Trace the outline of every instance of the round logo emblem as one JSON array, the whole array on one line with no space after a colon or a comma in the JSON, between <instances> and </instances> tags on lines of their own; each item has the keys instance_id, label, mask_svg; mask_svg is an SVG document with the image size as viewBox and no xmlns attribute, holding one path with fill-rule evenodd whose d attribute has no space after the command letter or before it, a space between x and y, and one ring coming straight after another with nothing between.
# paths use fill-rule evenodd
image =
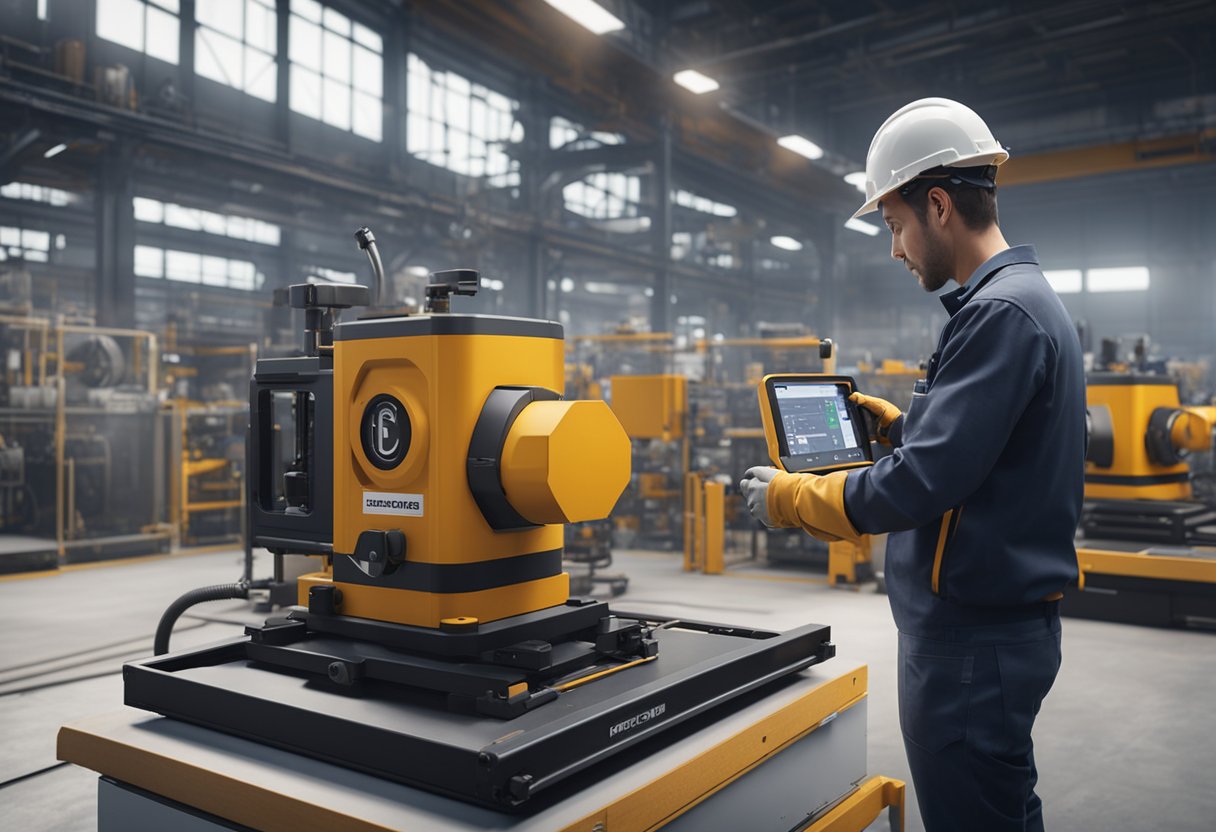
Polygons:
<instances>
[{"instance_id":1,"label":"round logo emblem","mask_svg":"<svg viewBox=\"0 0 1216 832\"><path fill-rule=\"evenodd\" d=\"M374 397L364 410L361 433L363 450L369 460L379 469L388 470L397 467L405 457L409 449L411 434L409 417L403 405L392 395L381 394Z\"/></svg>"}]
</instances>

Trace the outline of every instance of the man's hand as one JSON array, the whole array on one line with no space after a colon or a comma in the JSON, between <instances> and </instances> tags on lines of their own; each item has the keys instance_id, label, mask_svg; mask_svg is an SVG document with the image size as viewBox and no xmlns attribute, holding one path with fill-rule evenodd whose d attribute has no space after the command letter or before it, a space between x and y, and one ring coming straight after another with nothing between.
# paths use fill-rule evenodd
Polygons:
<instances>
[{"instance_id":1,"label":"man's hand","mask_svg":"<svg viewBox=\"0 0 1216 832\"><path fill-rule=\"evenodd\" d=\"M747 470L739 484L739 489L745 500L750 514L768 528L774 528L769 515L767 496L769 485L778 472L776 468L765 466L757 466Z\"/></svg>"},{"instance_id":2,"label":"man's hand","mask_svg":"<svg viewBox=\"0 0 1216 832\"><path fill-rule=\"evenodd\" d=\"M881 398L868 396L855 391L848 397L850 401L869 412L876 418L878 427L877 432L878 441L882 444L890 444L889 432L893 423L902 416L902 412L893 404Z\"/></svg>"}]
</instances>

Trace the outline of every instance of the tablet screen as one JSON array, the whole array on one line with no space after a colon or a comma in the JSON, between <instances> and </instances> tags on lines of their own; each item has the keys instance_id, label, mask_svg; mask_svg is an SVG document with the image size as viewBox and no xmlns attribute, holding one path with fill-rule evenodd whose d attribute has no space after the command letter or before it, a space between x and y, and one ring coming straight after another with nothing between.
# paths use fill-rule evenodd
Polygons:
<instances>
[{"instance_id":1,"label":"tablet screen","mask_svg":"<svg viewBox=\"0 0 1216 832\"><path fill-rule=\"evenodd\" d=\"M847 400L848 385L809 381L773 383L772 389L785 446L783 456L788 458L787 470L807 470L866 461L867 457L863 448L859 428L852 419Z\"/></svg>"}]
</instances>

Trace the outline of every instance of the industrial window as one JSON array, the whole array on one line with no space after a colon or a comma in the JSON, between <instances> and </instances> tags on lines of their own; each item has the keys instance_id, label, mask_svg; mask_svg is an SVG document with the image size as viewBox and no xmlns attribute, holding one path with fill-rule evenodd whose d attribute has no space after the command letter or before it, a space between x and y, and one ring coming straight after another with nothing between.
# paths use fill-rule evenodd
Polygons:
<instances>
[{"instance_id":1,"label":"industrial window","mask_svg":"<svg viewBox=\"0 0 1216 832\"><path fill-rule=\"evenodd\" d=\"M792 265L788 262L776 260L768 258L761 258L756 261L756 265L758 269L768 271L787 271L792 269Z\"/></svg>"},{"instance_id":2,"label":"industrial window","mask_svg":"<svg viewBox=\"0 0 1216 832\"><path fill-rule=\"evenodd\" d=\"M177 64L179 59L179 0L96 0L96 33L99 37L141 52L172 64Z\"/></svg>"},{"instance_id":3,"label":"industrial window","mask_svg":"<svg viewBox=\"0 0 1216 832\"><path fill-rule=\"evenodd\" d=\"M684 190L676 190L672 192L671 198L675 204L700 212L722 217L735 217L738 209L728 204L720 203Z\"/></svg>"},{"instance_id":4,"label":"industrial window","mask_svg":"<svg viewBox=\"0 0 1216 832\"><path fill-rule=\"evenodd\" d=\"M0 188L0 196L11 199L17 199L44 203L56 207L66 206L76 201L76 196L69 192L58 189L25 182L14 181Z\"/></svg>"},{"instance_id":5,"label":"industrial window","mask_svg":"<svg viewBox=\"0 0 1216 832\"><path fill-rule=\"evenodd\" d=\"M151 198L135 197L133 201L134 215L138 221L165 225L186 230L196 231L274 246L279 245L281 236L280 226L249 217L221 214L203 209L189 208L173 203L165 203Z\"/></svg>"},{"instance_id":6,"label":"industrial window","mask_svg":"<svg viewBox=\"0 0 1216 832\"><path fill-rule=\"evenodd\" d=\"M622 172L606 172L593 174L563 187L563 199L567 210L590 219L610 219L639 216L640 188L640 177ZM550 122L549 146L554 149L576 150L608 145L620 145L626 140L622 134L602 131L587 131L583 126L560 117L553 117Z\"/></svg>"},{"instance_id":7,"label":"industrial window","mask_svg":"<svg viewBox=\"0 0 1216 832\"><path fill-rule=\"evenodd\" d=\"M1087 273L1087 289L1092 292L1143 291L1149 289L1150 283L1150 273L1148 267L1138 266L1136 267L1106 268L1089 269Z\"/></svg>"},{"instance_id":8,"label":"industrial window","mask_svg":"<svg viewBox=\"0 0 1216 832\"><path fill-rule=\"evenodd\" d=\"M1082 288L1082 270L1045 270L1043 273L1052 289L1058 294L1079 293Z\"/></svg>"},{"instance_id":9,"label":"industrial window","mask_svg":"<svg viewBox=\"0 0 1216 832\"><path fill-rule=\"evenodd\" d=\"M237 89L268 102L276 101L277 85L276 59L277 51L277 26L274 0L196 0L195 71L202 76Z\"/></svg>"},{"instance_id":10,"label":"industrial window","mask_svg":"<svg viewBox=\"0 0 1216 832\"><path fill-rule=\"evenodd\" d=\"M581 180L567 184L562 190L566 209L581 216L593 219L609 219L625 217L637 217L639 213L640 189L640 176L616 172L595 173Z\"/></svg>"},{"instance_id":11,"label":"industrial window","mask_svg":"<svg viewBox=\"0 0 1216 832\"><path fill-rule=\"evenodd\" d=\"M136 245L134 249L134 273L138 276L150 278L163 278L171 281L247 291L261 290L266 278L252 262L177 250L167 250L150 246Z\"/></svg>"},{"instance_id":12,"label":"industrial window","mask_svg":"<svg viewBox=\"0 0 1216 832\"><path fill-rule=\"evenodd\" d=\"M329 283L333 282L351 284L356 283L357 275L353 272L341 271L320 266L310 266L305 268L305 281L309 283Z\"/></svg>"},{"instance_id":13,"label":"industrial window","mask_svg":"<svg viewBox=\"0 0 1216 832\"><path fill-rule=\"evenodd\" d=\"M383 119L383 42L380 35L336 11L313 0L291 0L289 26L290 106L293 111L376 142L382 141Z\"/></svg>"},{"instance_id":14,"label":"industrial window","mask_svg":"<svg viewBox=\"0 0 1216 832\"><path fill-rule=\"evenodd\" d=\"M581 149L588 147L623 144L626 140L622 134L603 131L586 131L584 127L561 117L553 117L550 122L550 148L555 149Z\"/></svg>"},{"instance_id":15,"label":"industrial window","mask_svg":"<svg viewBox=\"0 0 1216 832\"><path fill-rule=\"evenodd\" d=\"M0 226L0 261L17 258L33 262L48 262L53 242L55 250L61 250L66 247L64 234L56 234L53 240L50 233L45 231L5 226Z\"/></svg>"},{"instance_id":16,"label":"industrial window","mask_svg":"<svg viewBox=\"0 0 1216 832\"><path fill-rule=\"evenodd\" d=\"M38 0L37 5L37 18L40 20L45 21L49 20L48 7L48 0Z\"/></svg>"},{"instance_id":17,"label":"industrial window","mask_svg":"<svg viewBox=\"0 0 1216 832\"><path fill-rule=\"evenodd\" d=\"M486 178L494 187L513 187L519 184L519 163L507 153L508 145L522 141L524 131L514 115L520 103L455 73L435 70L415 54L410 54L407 63L408 91L407 151L420 159L463 175Z\"/></svg>"}]
</instances>

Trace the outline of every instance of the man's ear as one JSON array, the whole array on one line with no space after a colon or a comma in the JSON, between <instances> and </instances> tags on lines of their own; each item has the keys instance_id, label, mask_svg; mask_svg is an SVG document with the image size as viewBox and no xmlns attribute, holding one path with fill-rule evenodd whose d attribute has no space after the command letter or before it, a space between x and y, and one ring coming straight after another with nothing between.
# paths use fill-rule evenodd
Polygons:
<instances>
[{"instance_id":1,"label":"man's ear","mask_svg":"<svg viewBox=\"0 0 1216 832\"><path fill-rule=\"evenodd\" d=\"M928 212L930 220L935 220L939 227L945 227L953 213L953 203L948 193L940 187L935 187L930 189L927 195L928 201Z\"/></svg>"}]
</instances>

